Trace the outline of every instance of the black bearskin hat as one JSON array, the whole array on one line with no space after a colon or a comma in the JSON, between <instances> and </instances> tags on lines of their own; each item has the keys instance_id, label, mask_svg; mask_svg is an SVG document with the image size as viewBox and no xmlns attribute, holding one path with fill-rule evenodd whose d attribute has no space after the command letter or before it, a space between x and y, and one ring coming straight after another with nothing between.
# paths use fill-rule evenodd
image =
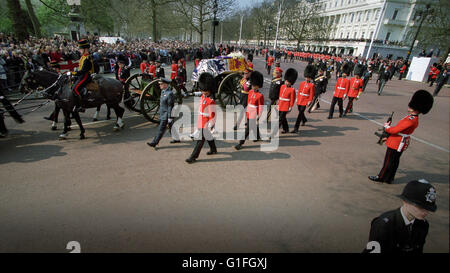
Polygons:
<instances>
[{"instance_id":1,"label":"black bearskin hat","mask_svg":"<svg viewBox=\"0 0 450 273\"><path fill-rule=\"evenodd\" d=\"M199 76L198 83L198 89L202 91L209 91L212 93L214 93L216 88L216 82L214 76L209 73L203 73Z\"/></svg>"},{"instance_id":2,"label":"black bearskin hat","mask_svg":"<svg viewBox=\"0 0 450 273\"><path fill-rule=\"evenodd\" d=\"M156 61L156 56L155 56L152 54L151 56L150 54L148 60L150 61L154 61L152 62Z\"/></svg>"},{"instance_id":3,"label":"black bearskin hat","mask_svg":"<svg viewBox=\"0 0 450 273\"><path fill-rule=\"evenodd\" d=\"M342 73L344 73L348 75L350 75L351 69L350 65L347 63L345 63L342 68Z\"/></svg>"},{"instance_id":4,"label":"black bearskin hat","mask_svg":"<svg viewBox=\"0 0 450 273\"><path fill-rule=\"evenodd\" d=\"M253 55L252 54L248 54L248 58L247 56L248 61L253 62Z\"/></svg>"},{"instance_id":5,"label":"black bearskin hat","mask_svg":"<svg viewBox=\"0 0 450 273\"><path fill-rule=\"evenodd\" d=\"M290 68L286 71L284 79L293 85L294 85L298 77L298 73L297 70L293 69L294 68Z\"/></svg>"},{"instance_id":6,"label":"black bearskin hat","mask_svg":"<svg viewBox=\"0 0 450 273\"><path fill-rule=\"evenodd\" d=\"M364 72L364 66L361 64L357 64L355 68L354 73L356 75L362 76Z\"/></svg>"},{"instance_id":7,"label":"black bearskin hat","mask_svg":"<svg viewBox=\"0 0 450 273\"><path fill-rule=\"evenodd\" d=\"M326 70L327 72L327 67L325 63L320 63L318 67L319 69L320 70L325 72Z\"/></svg>"},{"instance_id":8,"label":"black bearskin hat","mask_svg":"<svg viewBox=\"0 0 450 273\"><path fill-rule=\"evenodd\" d=\"M199 51L197 51L195 57L196 59L200 59L200 61L203 57L201 52Z\"/></svg>"},{"instance_id":9,"label":"black bearskin hat","mask_svg":"<svg viewBox=\"0 0 450 273\"><path fill-rule=\"evenodd\" d=\"M314 67L315 66L308 64L310 65L307 65L304 71L304 77L313 78L315 77L316 71Z\"/></svg>"},{"instance_id":10,"label":"black bearskin hat","mask_svg":"<svg viewBox=\"0 0 450 273\"><path fill-rule=\"evenodd\" d=\"M117 62L119 63L128 64L129 61L128 61L127 57L123 55L119 55L118 58Z\"/></svg>"},{"instance_id":11,"label":"black bearskin hat","mask_svg":"<svg viewBox=\"0 0 450 273\"><path fill-rule=\"evenodd\" d=\"M434 99L432 95L427 91L423 90L419 90L414 93L414 94L411 100L408 105L410 108L415 110L423 114L427 114L431 109L433 105Z\"/></svg>"},{"instance_id":12,"label":"black bearskin hat","mask_svg":"<svg viewBox=\"0 0 450 273\"><path fill-rule=\"evenodd\" d=\"M90 45L88 40L86 39L82 39L78 41L78 45L80 49L86 49L90 48Z\"/></svg>"},{"instance_id":13,"label":"black bearskin hat","mask_svg":"<svg viewBox=\"0 0 450 273\"><path fill-rule=\"evenodd\" d=\"M257 86L261 88L263 87L264 78L262 74L261 73L257 71L253 71L250 76L250 84L253 85Z\"/></svg>"}]
</instances>

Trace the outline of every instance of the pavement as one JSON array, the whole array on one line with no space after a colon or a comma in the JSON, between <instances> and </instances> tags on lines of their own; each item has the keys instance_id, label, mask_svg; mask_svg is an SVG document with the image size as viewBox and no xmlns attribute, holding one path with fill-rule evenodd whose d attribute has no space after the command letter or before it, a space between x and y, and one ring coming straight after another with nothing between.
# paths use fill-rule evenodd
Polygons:
<instances>
[{"instance_id":1,"label":"pavement","mask_svg":"<svg viewBox=\"0 0 450 273\"><path fill-rule=\"evenodd\" d=\"M423 83L395 80L388 82L382 95L376 95L377 87L373 78L360 100L354 104L354 113L339 119L336 108L334 120L326 119L336 80L333 75L317 111L307 115L308 121L298 135L290 134L280 136L280 148L273 152L261 152L259 143L247 142L243 150L237 151L233 148L237 141L217 141L219 155L207 156L207 143L197 162L191 166L184 162L193 150L194 141L171 144L168 134L161 142L157 151L144 144L155 136L158 127L136 113L125 111L125 130L113 133L114 120L92 122L93 109L83 115L87 140L78 140L77 127L71 131L67 140L59 141L57 137L61 131L51 131L49 122L43 119L54 107L50 104L24 117L27 122L19 125L7 118L10 135L0 141L0 252L69 252L66 248L68 241L80 242L82 252L256 252L260 253L361 252L367 244L371 220L384 212L401 207L401 201L397 196L409 180L425 178L436 187L438 210L427 217L430 227L424 251L449 253L449 117L450 89L446 86L435 100L435 105L429 114L421 116L410 147L402 156L394 185L375 184L366 177L379 173L387 147L378 145L374 133L394 110L394 124L407 114L407 103L417 89L434 90ZM306 62L281 63L284 72L289 67L297 68L300 76L295 87L301 82ZM257 56L254 61L256 70L264 71L264 60ZM296 108L287 116L292 129L298 112ZM263 90L267 101L270 76L265 72L266 82ZM191 108L193 99L188 97L184 102ZM188 76L194 67L188 63ZM105 118L105 106L99 119Z\"/></svg>"}]
</instances>

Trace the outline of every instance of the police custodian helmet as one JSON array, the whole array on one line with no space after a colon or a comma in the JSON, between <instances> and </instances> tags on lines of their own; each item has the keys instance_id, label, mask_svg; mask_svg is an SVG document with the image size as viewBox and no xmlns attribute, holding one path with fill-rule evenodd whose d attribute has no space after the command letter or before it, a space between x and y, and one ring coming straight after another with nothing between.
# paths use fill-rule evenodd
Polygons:
<instances>
[{"instance_id":1,"label":"police custodian helmet","mask_svg":"<svg viewBox=\"0 0 450 273\"><path fill-rule=\"evenodd\" d=\"M430 183L424 179L415 180L408 183L403 190L402 194L399 197L405 201L412 204L416 205L421 208L429 211L434 212L437 210L436 201L436 191L434 187Z\"/></svg>"}]
</instances>

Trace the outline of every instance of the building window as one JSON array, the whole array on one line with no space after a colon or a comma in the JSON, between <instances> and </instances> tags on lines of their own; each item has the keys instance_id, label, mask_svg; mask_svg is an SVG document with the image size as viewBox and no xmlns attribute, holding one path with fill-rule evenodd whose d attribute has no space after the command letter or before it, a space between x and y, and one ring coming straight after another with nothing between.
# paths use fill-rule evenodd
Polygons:
<instances>
[{"instance_id":1,"label":"building window","mask_svg":"<svg viewBox=\"0 0 450 273\"><path fill-rule=\"evenodd\" d=\"M375 20L377 20L379 18L380 10L381 9L377 9L375 15Z\"/></svg>"},{"instance_id":2,"label":"building window","mask_svg":"<svg viewBox=\"0 0 450 273\"><path fill-rule=\"evenodd\" d=\"M366 20L366 22L369 20L371 13L370 9L367 13Z\"/></svg>"},{"instance_id":3,"label":"building window","mask_svg":"<svg viewBox=\"0 0 450 273\"><path fill-rule=\"evenodd\" d=\"M354 13L352 13L351 16L350 22L352 23L354 18Z\"/></svg>"},{"instance_id":4,"label":"building window","mask_svg":"<svg viewBox=\"0 0 450 273\"><path fill-rule=\"evenodd\" d=\"M359 23L361 21L362 13L363 12L359 12L358 21Z\"/></svg>"},{"instance_id":5,"label":"building window","mask_svg":"<svg viewBox=\"0 0 450 273\"><path fill-rule=\"evenodd\" d=\"M346 20L347 14L344 14L343 19L343 23L346 23Z\"/></svg>"},{"instance_id":6,"label":"building window","mask_svg":"<svg viewBox=\"0 0 450 273\"><path fill-rule=\"evenodd\" d=\"M385 39L386 41L390 41L389 40L391 34L392 33L388 32Z\"/></svg>"},{"instance_id":7,"label":"building window","mask_svg":"<svg viewBox=\"0 0 450 273\"><path fill-rule=\"evenodd\" d=\"M341 2L340 6L343 6L344 2L343 4L344 0L341 0Z\"/></svg>"},{"instance_id":8,"label":"building window","mask_svg":"<svg viewBox=\"0 0 450 273\"><path fill-rule=\"evenodd\" d=\"M335 2L335 7L337 7L338 1Z\"/></svg>"},{"instance_id":9,"label":"building window","mask_svg":"<svg viewBox=\"0 0 450 273\"><path fill-rule=\"evenodd\" d=\"M370 38L372 39L374 32L372 30L370 33Z\"/></svg>"},{"instance_id":10,"label":"building window","mask_svg":"<svg viewBox=\"0 0 450 273\"><path fill-rule=\"evenodd\" d=\"M397 9L394 11L393 18L391 19L395 20L398 14L398 10Z\"/></svg>"},{"instance_id":11,"label":"building window","mask_svg":"<svg viewBox=\"0 0 450 273\"><path fill-rule=\"evenodd\" d=\"M353 38L356 39L357 37L357 31L356 33L355 31L354 36Z\"/></svg>"},{"instance_id":12,"label":"building window","mask_svg":"<svg viewBox=\"0 0 450 273\"><path fill-rule=\"evenodd\" d=\"M340 38L343 38L343 32L340 33Z\"/></svg>"},{"instance_id":13,"label":"building window","mask_svg":"<svg viewBox=\"0 0 450 273\"><path fill-rule=\"evenodd\" d=\"M365 37L365 32L362 32L361 37L362 39L366 39L365 38L364 35Z\"/></svg>"},{"instance_id":14,"label":"building window","mask_svg":"<svg viewBox=\"0 0 450 273\"><path fill-rule=\"evenodd\" d=\"M348 4L351 4L351 0L348 0Z\"/></svg>"},{"instance_id":15,"label":"building window","mask_svg":"<svg viewBox=\"0 0 450 273\"><path fill-rule=\"evenodd\" d=\"M350 33L348 31L346 38L349 39L349 37Z\"/></svg>"}]
</instances>

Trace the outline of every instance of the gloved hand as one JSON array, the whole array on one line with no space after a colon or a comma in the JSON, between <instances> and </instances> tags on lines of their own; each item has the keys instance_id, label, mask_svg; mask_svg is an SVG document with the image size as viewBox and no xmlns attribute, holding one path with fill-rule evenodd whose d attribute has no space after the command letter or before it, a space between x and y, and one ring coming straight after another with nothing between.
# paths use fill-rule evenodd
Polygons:
<instances>
[{"instance_id":1,"label":"gloved hand","mask_svg":"<svg viewBox=\"0 0 450 273\"><path fill-rule=\"evenodd\" d=\"M387 122L384 124L384 128L389 128L391 124L391 122Z\"/></svg>"},{"instance_id":2,"label":"gloved hand","mask_svg":"<svg viewBox=\"0 0 450 273\"><path fill-rule=\"evenodd\" d=\"M292 108L293 107L289 107L288 112L291 112Z\"/></svg>"},{"instance_id":3,"label":"gloved hand","mask_svg":"<svg viewBox=\"0 0 450 273\"><path fill-rule=\"evenodd\" d=\"M72 75L72 71L71 73L70 71L65 74L70 77Z\"/></svg>"},{"instance_id":4,"label":"gloved hand","mask_svg":"<svg viewBox=\"0 0 450 273\"><path fill-rule=\"evenodd\" d=\"M359 94L356 98L358 100L360 98Z\"/></svg>"}]
</instances>

